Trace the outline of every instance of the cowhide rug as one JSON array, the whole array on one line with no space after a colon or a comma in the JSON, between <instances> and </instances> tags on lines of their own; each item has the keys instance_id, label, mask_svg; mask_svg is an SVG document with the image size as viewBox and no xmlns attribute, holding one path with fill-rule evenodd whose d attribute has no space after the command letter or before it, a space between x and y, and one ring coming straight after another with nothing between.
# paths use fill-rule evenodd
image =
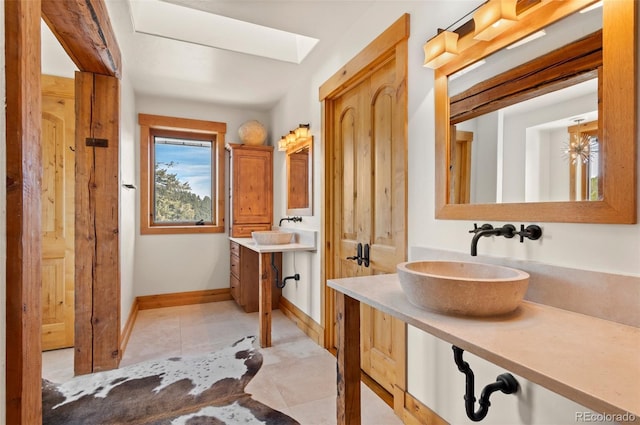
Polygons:
<instances>
[{"instance_id":1,"label":"cowhide rug","mask_svg":"<svg viewBox=\"0 0 640 425\"><path fill-rule=\"evenodd\" d=\"M203 425L208 424L257 424L280 425L299 424L294 419L251 398L250 394L245 393L245 387L260 369L263 359L261 354L253 345L256 337L247 337L224 349L201 357L180 357L159 361L149 361L114 370L78 376L65 383L57 384L43 379L43 425L147 424Z\"/></svg>"}]
</instances>

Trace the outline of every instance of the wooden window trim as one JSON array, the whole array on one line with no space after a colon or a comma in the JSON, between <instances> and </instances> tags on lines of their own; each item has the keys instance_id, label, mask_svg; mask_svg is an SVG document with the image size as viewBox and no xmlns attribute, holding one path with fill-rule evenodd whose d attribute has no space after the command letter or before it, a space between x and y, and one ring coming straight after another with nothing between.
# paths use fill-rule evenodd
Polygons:
<instances>
[{"instance_id":1,"label":"wooden window trim","mask_svg":"<svg viewBox=\"0 0 640 425\"><path fill-rule=\"evenodd\" d=\"M188 234L211 233L224 233L225 229L224 218L225 205L224 186L225 173L224 164L224 152L226 128L226 123L144 114L138 114L138 122L140 129L140 233L144 235L149 234ZM212 177L216 180L212 192L214 223L202 225L188 224L168 224L158 225L153 223L153 171L153 155L151 130L168 130L192 134L215 134L215 140L212 147Z\"/></svg>"}]
</instances>

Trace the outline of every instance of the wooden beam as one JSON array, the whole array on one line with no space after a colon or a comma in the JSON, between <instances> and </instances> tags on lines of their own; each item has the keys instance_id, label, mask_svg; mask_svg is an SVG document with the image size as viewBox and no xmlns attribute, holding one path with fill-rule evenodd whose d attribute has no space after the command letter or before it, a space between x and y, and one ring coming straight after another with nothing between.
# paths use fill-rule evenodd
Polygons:
<instances>
[{"instance_id":1,"label":"wooden beam","mask_svg":"<svg viewBox=\"0 0 640 425\"><path fill-rule=\"evenodd\" d=\"M260 346L264 348L271 347L272 343L271 338L272 310L272 288L273 274L271 268L271 253L259 253L259 324Z\"/></svg>"},{"instance_id":2,"label":"wooden beam","mask_svg":"<svg viewBox=\"0 0 640 425\"><path fill-rule=\"evenodd\" d=\"M40 0L4 2L5 19L6 147L6 414L6 424L38 424L42 422L41 411L41 313L40 287L41 273L41 175L42 165L40 141L41 121L40 64Z\"/></svg>"},{"instance_id":3,"label":"wooden beam","mask_svg":"<svg viewBox=\"0 0 640 425\"><path fill-rule=\"evenodd\" d=\"M80 374L117 368L119 359L120 303L119 239L118 235L119 157L118 151L119 139L119 81L113 77L77 71L76 76L76 235L76 316L75 373ZM86 138L107 139L107 147L87 146Z\"/></svg>"},{"instance_id":4,"label":"wooden beam","mask_svg":"<svg viewBox=\"0 0 640 425\"><path fill-rule=\"evenodd\" d=\"M543 55L523 64L476 84L470 88L450 98L450 124L456 124L505 107L598 77L598 70L602 65L602 31L598 31L581 39Z\"/></svg>"},{"instance_id":5,"label":"wooden beam","mask_svg":"<svg viewBox=\"0 0 640 425\"><path fill-rule=\"evenodd\" d=\"M107 10L103 0L42 0L42 17L67 53L80 70L108 76L121 77L121 54L112 28Z\"/></svg>"},{"instance_id":6,"label":"wooden beam","mask_svg":"<svg viewBox=\"0 0 640 425\"><path fill-rule=\"evenodd\" d=\"M338 340L337 355L337 425L359 425L361 421L361 389L360 385L361 369L360 338L360 302L336 290L336 308Z\"/></svg>"}]
</instances>

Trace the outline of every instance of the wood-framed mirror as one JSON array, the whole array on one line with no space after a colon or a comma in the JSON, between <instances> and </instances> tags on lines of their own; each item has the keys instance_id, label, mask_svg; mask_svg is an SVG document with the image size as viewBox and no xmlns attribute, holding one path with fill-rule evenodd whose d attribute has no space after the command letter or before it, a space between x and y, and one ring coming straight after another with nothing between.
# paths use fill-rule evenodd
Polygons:
<instances>
[{"instance_id":1,"label":"wood-framed mirror","mask_svg":"<svg viewBox=\"0 0 640 425\"><path fill-rule=\"evenodd\" d=\"M313 215L312 203L313 197L313 136L309 136L299 141L298 141L287 147L286 156L287 180L287 215L300 216L309 216Z\"/></svg>"},{"instance_id":2,"label":"wood-framed mirror","mask_svg":"<svg viewBox=\"0 0 640 425\"><path fill-rule=\"evenodd\" d=\"M504 70L455 91L452 79L480 61L502 53L510 46L530 35L555 26L572 32L569 21L590 6L599 6L592 0L540 1L516 0L517 18L509 28L489 41L475 40L473 20L456 29L458 53L450 60L435 69L436 169L436 218L445 219L595 223L635 223L637 219L637 178L636 69L637 7L635 1L604 0L600 9L601 29L578 35L569 43L600 43L599 53L575 54L577 44L541 51L519 64L501 60ZM559 119L564 112L575 119L563 129L564 146L554 147L558 154L564 153L566 184L552 178L551 185L561 187L567 198L552 193L539 198L529 195L539 189L525 191L526 181L504 174L507 168L526 168L532 163L530 159L501 151L501 156L482 146L482 133L465 120L495 114L502 125L505 115L501 107L521 107L524 99L550 97L552 106L560 107L559 89L582 90L583 86L591 86L594 115L573 113L568 107L557 113ZM483 198L474 194L486 174L497 174L497 180L488 183L498 195ZM576 125L588 123L591 137L578 148L571 142ZM474 169L472 163L480 153L491 156L502 167L495 171L488 167L486 160L479 162L481 169ZM514 137L504 137L508 132L500 127L501 146L513 149ZM522 197L511 196L505 188L521 180ZM583 164L588 161L597 178L585 180ZM551 65L544 58L554 54L562 59ZM518 85L521 98L514 102L512 88ZM537 174L549 180L551 172L537 170ZM592 147L593 152L584 153L583 146ZM563 73L562 66L574 72ZM576 155L582 155L582 161L575 161ZM547 102L546 110L549 114L552 109ZM539 161L547 167L550 160ZM524 87L522 81L533 81ZM480 71L474 70L473 74L482 75ZM576 162L573 172L571 162ZM593 188L584 188L591 183Z\"/></svg>"}]
</instances>

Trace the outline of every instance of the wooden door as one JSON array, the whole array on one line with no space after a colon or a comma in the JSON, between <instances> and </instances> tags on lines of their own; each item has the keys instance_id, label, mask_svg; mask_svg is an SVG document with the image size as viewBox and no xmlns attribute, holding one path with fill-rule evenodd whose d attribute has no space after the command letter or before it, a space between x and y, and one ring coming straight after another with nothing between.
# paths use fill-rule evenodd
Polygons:
<instances>
[{"instance_id":1,"label":"wooden door","mask_svg":"<svg viewBox=\"0 0 640 425\"><path fill-rule=\"evenodd\" d=\"M359 83L337 98L332 119L337 150L334 179L334 216L336 220L333 238L338 242L334 265L335 277L348 277L395 272L396 264L406 259L406 153L405 130L406 114L404 105L403 78L398 76L395 56L391 56ZM394 395L398 369L404 368L405 338L404 324L388 315L362 304L361 309L361 347L362 371L389 392ZM357 255L359 243L363 246L363 254L368 244L370 262L367 266L347 257Z\"/></svg>"},{"instance_id":2,"label":"wooden door","mask_svg":"<svg viewBox=\"0 0 640 425\"><path fill-rule=\"evenodd\" d=\"M470 186L471 168L473 132L457 130L455 125L453 125L450 133L452 138L450 145L450 166L451 172L450 189L451 203L470 203Z\"/></svg>"},{"instance_id":3,"label":"wooden door","mask_svg":"<svg viewBox=\"0 0 640 425\"><path fill-rule=\"evenodd\" d=\"M75 174L75 134L74 79L42 75L42 196L41 200L42 214L42 261L41 265L42 285L42 349L47 350L70 347L74 344L74 238L75 191L74 184Z\"/></svg>"}]
</instances>

